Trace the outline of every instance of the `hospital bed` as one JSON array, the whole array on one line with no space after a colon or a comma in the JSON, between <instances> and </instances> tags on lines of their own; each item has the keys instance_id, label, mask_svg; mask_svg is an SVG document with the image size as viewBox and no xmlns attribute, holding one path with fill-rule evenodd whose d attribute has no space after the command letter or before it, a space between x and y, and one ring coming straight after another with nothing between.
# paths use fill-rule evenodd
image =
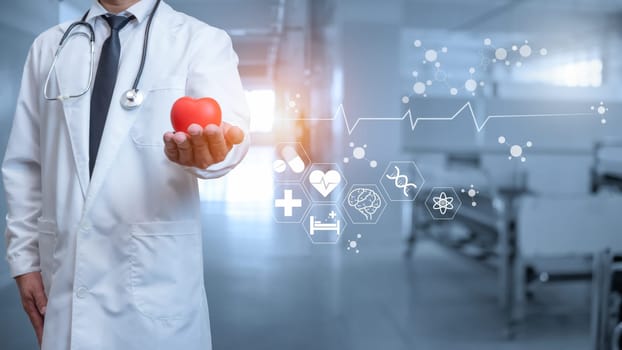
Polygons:
<instances>
[{"instance_id":1,"label":"hospital bed","mask_svg":"<svg viewBox=\"0 0 622 350\"><path fill-rule=\"evenodd\" d=\"M433 238L463 254L474 258L496 269L499 283L498 296L505 315L507 337L514 337L518 322L524 317L527 297L538 283L574 280L589 280L591 276L591 258L598 252L606 248L622 251L622 237L617 228L622 227L622 219L618 212L622 206L622 196L607 194L572 196L538 196L528 190L526 172L517 171L503 178L491 176L482 166L481 156L474 154L454 154L448 156L446 164L430 175L430 169L426 167L427 179L431 180L419 194L415 203L406 203L404 210L404 225L408 244L406 254L412 254L416 241L423 236ZM462 205L453 221L447 222L433 221L423 205L430 190L436 186L465 187L464 178L475 179L478 192L476 208L471 206L470 198L459 192ZM457 238L437 233L439 226L444 226L448 232L457 227L467 227L467 232ZM600 227L608 230L594 230L595 224Z\"/></svg>"},{"instance_id":2,"label":"hospital bed","mask_svg":"<svg viewBox=\"0 0 622 350\"><path fill-rule=\"evenodd\" d=\"M618 138L607 138L594 143L593 152L594 163L592 169L592 191L596 192L603 188L613 188L622 192L622 139Z\"/></svg>"},{"instance_id":3,"label":"hospital bed","mask_svg":"<svg viewBox=\"0 0 622 350\"><path fill-rule=\"evenodd\" d=\"M593 292L591 320L591 333L592 345L594 350L618 350L622 349L622 255L614 255L608 249L595 256L593 267Z\"/></svg>"}]
</instances>

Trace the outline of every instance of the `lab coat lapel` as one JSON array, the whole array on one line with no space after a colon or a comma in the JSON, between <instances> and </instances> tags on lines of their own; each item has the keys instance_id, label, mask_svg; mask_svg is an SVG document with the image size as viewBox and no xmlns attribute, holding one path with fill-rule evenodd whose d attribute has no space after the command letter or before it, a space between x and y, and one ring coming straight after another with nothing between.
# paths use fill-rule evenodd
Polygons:
<instances>
[{"instance_id":1,"label":"lab coat lapel","mask_svg":"<svg viewBox=\"0 0 622 350\"><path fill-rule=\"evenodd\" d=\"M139 115L143 113L141 107L127 111L121 105L121 99L127 90L131 88L139 68L143 45L144 33L144 25L141 25L139 30L122 46L117 81L111 103L95 166L88 189L85 207L86 212L91 209L104 182L106 177L120 153L122 146L127 146L128 133ZM161 14L157 14L153 22L151 30L151 38L156 38L163 33L160 23L164 23ZM154 63L149 64L149 57L138 89L143 88L148 77L155 72ZM151 40L148 55L154 57L153 50L156 45L155 40ZM146 95L146 90L142 90Z\"/></svg>"},{"instance_id":2,"label":"lab coat lapel","mask_svg":"<svg viewBox=\"0 0 622 350\"><path fill-rule=\"evenodd\" d=\"M88 122L90 106L90 89L88 93L81 97L62 101L62 108L64 113L64 117L70 140L74 162L83 197L86 197L89 180L88 157L88 132L85 132L85 128L88 128ZM56 88L55 93L70 93L81 90L89 79L89 73L88 64L91 62L90 51L83 40L81 43L73 42L68 44L64 52L67 53L71 50L71 54L62 56L55 68ZM67 25L60 27L62 32L66 31ZM73 44L77 45L74 49L69 46ZM52 101L48 103L61 103L57 101ZM85 69L78 69L75 67L82 67ZM64 92L60 89L66 89Z\"/></svg>"}]
</instances>

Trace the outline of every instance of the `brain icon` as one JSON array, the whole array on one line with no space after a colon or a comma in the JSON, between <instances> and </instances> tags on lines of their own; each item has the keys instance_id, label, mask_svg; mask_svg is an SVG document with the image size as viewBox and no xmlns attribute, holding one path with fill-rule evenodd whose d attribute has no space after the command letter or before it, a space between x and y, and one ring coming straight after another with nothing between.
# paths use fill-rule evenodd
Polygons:
<instances>
[{"instance_id":1,"label":"brain icon","mask_svg":"<svg viewBox=\"0 0 622 350\"><path fill-rule=\"evenodd\" d=\"M380 195L373 190L368 188L355 188L348 194L348 205L354 208L362 214L364 215L367 220L371 220L376 211L381 207L382 201Z\"/></svg>"}]
</instances>

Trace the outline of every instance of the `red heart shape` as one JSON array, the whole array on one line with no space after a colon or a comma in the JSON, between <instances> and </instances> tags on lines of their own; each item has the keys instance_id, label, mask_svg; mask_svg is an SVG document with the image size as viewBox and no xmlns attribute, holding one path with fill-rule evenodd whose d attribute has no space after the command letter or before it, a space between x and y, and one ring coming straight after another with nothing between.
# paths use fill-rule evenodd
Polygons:
<instances>
[{"instance_id":1,"label":"red heart shape","mask_svg":"<svg viewBox=\"0 0 622 350\"><path fill-rule=\"evenodd\" d=\"M216 100L209 98L194 99L189 97L182 97L175 102L171 111L171 120L174 130L178 132L186 132L191 124L196 124L200 125L204 128L210 124L220 125L222 120L222 114L220 106Z\"/></svg>"}]
</instances>

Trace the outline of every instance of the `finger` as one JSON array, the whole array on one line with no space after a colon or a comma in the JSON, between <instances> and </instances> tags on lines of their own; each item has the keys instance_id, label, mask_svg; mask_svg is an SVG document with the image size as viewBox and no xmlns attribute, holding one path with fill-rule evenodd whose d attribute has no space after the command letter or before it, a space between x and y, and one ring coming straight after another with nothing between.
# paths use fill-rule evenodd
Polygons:
<instances>
[{"instance_id":1,"label":"finger","mask_svg":"<svg viewBox=\"0 0 622 350\"><path fill-rule=\"evenodd\" d=\"M242 143L244 139L244 133L240 127L228 125L226 126L225 127L225 132L224 130L226 140L231 144L236 145Z\"/></svg>"},{"instance_id":2,"label":"finger","mask_svg":"<svg viewBox=\"0 0 622 350\"><path fill-rule=\"evenodd\" d=\"M34 298L30 297L27 301L24 302L24 308L29 318L35 332L40 343L43 332L44 318L38 311L34 301Z\"/></svg>"},{"instance_id":3,"label":"finger","mask_svg":"<svg viewBox=\"0 0 622 350\"><path fill-rule=\"evenodd\" d=\"M174 135L172 132L166 132L163 137L165 145L165 149L164 150L166 155L168 159L174 162L178 162L179 160L179 154L177 145L173 139Z\"/></svg>"},{"instance_id":4,"label":"finger","mask_svg":"<svg viewBox=\"0 0 622 350\"><path fill-rule=\"evenodd\" d=\"M201 126L197 124L193 124L188 128L188 133L191 137L194 159L194 164L199 168L204 169L208 167L213 162L208 145L203 135L203 130Z\"/></svg>"},{"instance_id":5,"label":"finger","mask_svg":"<svg viewBox=\"0 0 622 350\"><path fill-rule=\"evenodd\" d=\"M222 162L225 158L229 150L222 129L215 125L209 125L205 128L204 133L212 159L216 163Z\"/></svg>"},{"instance_id":6,"label":"finger","mask_svg":"<svg viewBox=\"0 0 622 350\"><path fill-rule=\"evenodd\" d=\"M43 316L45 315L47 304L47 296L46 296L42 285L41 284L33 293L34 301L37 308L37 311Z\"/></svg>"},{"instance_id":7,"label":"finger","mask_svg":"<svg viewBox=\"0 0 622 350\"><path fill-rule=\"evenodd\" d=\"M192 145L188 135L182 132L176 132L173 138L177 146L179 154L179 159L178 163L187 166L191 166L193 162L193 158Z\"/></svg>"}]
</instances>

